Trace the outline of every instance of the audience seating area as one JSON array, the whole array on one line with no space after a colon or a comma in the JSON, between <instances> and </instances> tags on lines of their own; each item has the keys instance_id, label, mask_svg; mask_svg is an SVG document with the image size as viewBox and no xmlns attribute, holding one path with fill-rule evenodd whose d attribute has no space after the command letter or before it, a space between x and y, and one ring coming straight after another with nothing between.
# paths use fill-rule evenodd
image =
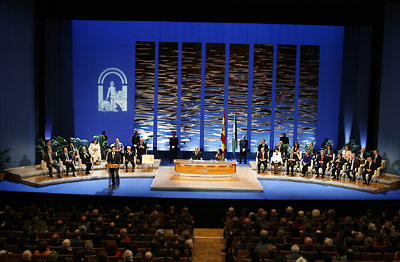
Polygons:
<instances>
[{"instance_id":1,"label":"audience seating area","mask_svg":"<svg viewBox=\"0 0 400 262\"><path fill-rule=\"evenodd\" d=\"M226 248L222 251L226 252L226 261L326 261L396 261L395 256L399 258L400 242L399 226L400 218L400 210L385 210L381 214L371 209L360 214L350 211L338 215L334 210L296 210L289 206L284 210L268 209L249 210L245 208L237 212L232 206L227 212L224 224L224 236L226 240Z\"/></svg>"},{"instance_id":2,"label":"audience seating area","mask_svg":"<svg viewBox=\"0 0 400 262\"><path fill-rule=\"evenodd\" d=\"M187 207L178 210L173 205L163 210L158 204L153 208L145 206L138 208L132 208L124 206L113 207L93 206L80 210L73 205L67 205L49 206L44 204L19 207L6 206L0 213L0 261L25 261L26 257L24 253L28 249L32 255L31 261L44 262L49 261L86 261L90 262L103 261L155 261L159 262L178 261L192 261L193 232L194 220Z\"/></svg>"}]
</instances>

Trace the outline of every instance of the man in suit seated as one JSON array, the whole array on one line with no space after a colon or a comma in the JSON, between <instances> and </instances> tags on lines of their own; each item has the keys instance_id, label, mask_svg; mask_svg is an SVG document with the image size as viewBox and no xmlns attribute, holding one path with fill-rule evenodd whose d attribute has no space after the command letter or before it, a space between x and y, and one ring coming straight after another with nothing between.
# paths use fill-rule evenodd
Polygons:
<instances>
[{"instance_id":1,"label":"man in suit seated","mask_svg":"<svg viewBox=\"0 0 400 262\"><path fill-rule=\"evenodd\" d=\"M75 167L73 163L73 158L71 154L69 153L67 148L65 147L63 150L63 152L60 157L61 160L66 167L66 175L68 178L69 169L71 169L73 173L73 176L76 177L75 171L76 171Z\"/></svg>"},{"instance_id":2,"label":"man in suit seated","mask_svg":"<svg viewBox=\"0 0 400 262\"><path fill-rule=\"evenodd\" d=\"M299 160L298 155L294 153L294 148L290 149L290 153L288 154L287 161L287 170L286 174L289 175L289 169L291 169L291 176L294 176L294 167Z\"/></svg>"},{"instance_id":3,"label":"man in suit seated","mask_svg":"<svg viewBox=\"0 0 400 262\"><path fill-rule=\"evenodd\" d=\"M131 163L132 167L132 172L134 172L135 167L135 163L134 159L135 155L134 151L132 151L130 146L127 146L125 154L125 171L128 172L128 164Z\"/></svg>"},{"instance_id":4,"label":"man in suit seated","mask_svg":"<svg viewBox=\"0 0 400 262\"><path fill-rule=\"evenodd\" d=\"M46 154L48 151L48 149L52 149L51 140L52 139L48 139L46 142L45 149Z\"/></svg>"},{"instance_id":5,"label":"man in suit seated","mask_svg":"<svg viewBox=\"0 0 400 262\"><path fill-rule=\"evenodd\" d=\"M358 156L359 160L360 160L360 164L365 164L365 163L367 159L368 155L366 151L366 148L361 148L361 150Z\"/></svg>"},{"instance_id":6,"label":"man in suit seated","mask_svg":"<svg viewBox=\"0 0 400 262\"><path fill-rule=\"evenodd\" d=\"M143 139L144 138L140 138L139 143L137 147L137 160L141 165L142 161L142 155L146 154L147 145L145 143Z\"/></svg>"},{"instance_id":7,"label":"man in suit seated","mask_svg":"<svg viewBox=\"0 0 400 262\"><path fill-rule=\"evenodd\" d=\"M264 148L265 152L268 152L269 148L268 150L268 145L266 143L264 138L261 143L261 144L258 145L258 152L261 152L261 148Z\"/></svg>"},{"instance_id":8,"label":"man in suit seated","mask_svg":"<svg viewBox=\"0 0 400 262\"><path fill-rule=\"evenodd\" d=\"M374 174L374 172L376 169L376 165L373 161L371 156L370 155L367 159L367 163L364 165L364 169L362 173L363 180L363 184L367 184L369 185L371 179ZM369 175L368 176L368 177L365 176Z\"/></svg>"},{"instance_id":9,"label":"man in suit seated","mask_svg":"<svg viewBox=\"0 0 400 262\"><path fill-rule=\"evenodd\" d=\"M56 156L54 152L53 153L51 148L48 148L46 154L44 154L44 159L43 159L46 163L46 165L49 171L49 176L52 177L53 177L52 172L52 168L55 168L57 171L58 178L61 178L60 173L60 167L57 163L56 160Z\"/></svg>"},{"instance_id":10,"label":"man in suit seated","mask_svg":"<svg viewBox=\"0 0 400 262\"><path fill-rule=\"evenodd\" d=\"M90 155L88 151L87 151L85 146L84 145L81 149L80 156L81 160L84 165L86 165L86 174L89 174L92 167L91 155Z\"/></svg>"},{"instance_id":11,"label":"man in suit seated","mask_svg":"<svg viewBox=\"0 0 400 262\"><path fill-rule=\"evenodd\" d=\"M322 178L324 177L327 165L327 164L329 161L328 157L325 155L325 151L323 149L320 154L320 155L317 156L315 168L317 176L315 177L319 177L319 168L323 169L322 170Z\"/></svg>"},{"instance_id":12,"label":"man in suit seated","mask_svg":"<svg viewBox=\"0 0 400 262\"><path fill-rule=\"evenodd\" d=\"M198 148L196 145L195 150L192 154L192 155L190 159L193 160L202 160L202 155L200 151L199 150L199 146Z\"/></svg>"},{"instance_id":13,"label":"man in suit seated","mask_svg":"<svg viewBox=\"0 0 400 262\"><path fill-rule=\"evenodd\" d=\"M247 162L247 152L248 144L248 140L246 140L246 136L244 134L243 136L239 143L240 149L240 163L239 161L240 165L242 162L243 157L244 159L244 164L248 163Z\"/></svg>"},{"instance_id":14,"label":"man in suit seated","mask_svg":"<svg viewBox=\"0 0 400 262\"><path fill-rule=\"evenodd\" d=\"M356 179L356 172L357 170L360 166L360 160L356 158L356 157L355 153L352 153L350 160L347 162L346 167L346 173L349 178L350 176L350 180L355 181Z\"/></svg>"},{"instance_id":15,"label":"man in suit seated","mask_svg":"<svg viewBox=\"0 0 400 262\"><path fill-rule=\"evenodd\" d=\"M257 157L258 161L257 168L257 172L260 173L260 170L262 164L263 166L263 172L265 172L267 165L268 160L268 156L263 147L262 147L260 152L258 152Z\"/></svg>"},{"instance_id":16,"label":"man in suit seated","mask_svg":"<svg viewBox=\"0 0 400 262\"><path fill-rule=\"evenodd\" d=\"M114 146L112 146L110 151L107 156L107 163L110 164L117 164L118 166L117 168L111 168L109 169L111 174L111 181L112 183L111 188L114 188L119 186L119 166L121 159L120 153L116 151L116 147Z\"/></svg>"},{"instance_id":17,"label":"man in suit seated","mask_svg":"<svg viewBox=\"0 0 400 262\"><path fill-rule=\"evenodd\" d=\"M337 160L336 158L332 166L332 179L339 179L340 177L340 171L342 170L343 166L346 162L347 161L343 158L341 153L338 153L337 156Z\"/></svg>"},{"instance_id":18,"label":"man in suit seated","mask_svg":"<svg viewBox=\"0 0 400 262\"><path fill-rule=\"evenodd\" d=\"M382 163L382 158L379 154L379 150L375 149L377 150L374 150L373 161L375 163L376 167L376 169L380 167L381 167Z\"/></svg>"}]
</instances>

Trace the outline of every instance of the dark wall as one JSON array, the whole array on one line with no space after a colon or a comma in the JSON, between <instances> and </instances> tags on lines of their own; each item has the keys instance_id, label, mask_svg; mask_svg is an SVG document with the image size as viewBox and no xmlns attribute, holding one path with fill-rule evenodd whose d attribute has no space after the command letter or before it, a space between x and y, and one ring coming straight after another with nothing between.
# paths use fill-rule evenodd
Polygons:
<instances>
[{"instance_id":1,"label":"dark wall","mask_svg":"<svg viewBox=\"0 0 400 262\"><path fill-rule=\"evenodd\" d=\"M340 113L340 120L338 134L338 150L352 139L354 139L356 143L362 147L366 147L367 141L367 129L368 123L370 82L372 41L373 36L371 27L347 26L344 31L342 85Z\"/></svg>"},{"instance_id":2,"label":"dark wall","mask_svg":"<svg viewBox=\"0 0 400 262\"><path fill-rule=\"evenodd\" d=\"M35 101L34 78L34 17L33 0L22 0L18 1L8 0L0 0L0 95L0 150L11 149L9 154L14 161L11 166L29 165L35 162Z\"/></svg>"},{"instance_id":3,"label":"dark wall","mask_svg":"<svg viewBox=\"0 0 400 262\"><path fill-rule=\"evenodd\" d=\"M389 3L386 7L384 31L383 56L382 63L382 73L381 90L380 103L378 147L383 158L387 160L388 167L387 170L390 173L400 174L399 169L393 165L393 161L400 160L400 138L399 134L400 126L399 108L400 94L400 89L399 85L400 81L400 36L399 32L400 24L400 3Z\"/></svg>"}]
</instances>

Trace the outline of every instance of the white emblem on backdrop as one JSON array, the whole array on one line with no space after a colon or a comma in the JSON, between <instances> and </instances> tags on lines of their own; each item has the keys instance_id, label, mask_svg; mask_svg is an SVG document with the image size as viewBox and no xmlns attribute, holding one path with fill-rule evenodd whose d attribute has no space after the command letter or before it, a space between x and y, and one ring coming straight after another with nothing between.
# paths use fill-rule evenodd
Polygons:
<instances>
[{"instance_id":1,"label":"white emblem on backdrop","mask_svg":"<svg viewBox=\"0 0 400 262\"><path fill-rule=\"evenodd\" d=\"M112 112L127 111L127 79L125 74L120 69L116 68L106 68L100 75L98 79L98 111L105 112ZM113 81L106 81L108 76L113 74L116 75L120 78L121 82L120 84ZM104 85L107 89L106 97L104 100Z\"/></svg>"}]
</instances>

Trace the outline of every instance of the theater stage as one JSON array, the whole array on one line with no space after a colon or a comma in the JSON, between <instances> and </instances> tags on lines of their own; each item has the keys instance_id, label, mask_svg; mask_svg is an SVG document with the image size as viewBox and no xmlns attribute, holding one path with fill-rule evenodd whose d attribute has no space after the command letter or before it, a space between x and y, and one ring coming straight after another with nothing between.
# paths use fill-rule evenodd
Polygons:
<instances>
[{"instance_id":1,"label":"theater stage","mask_svg":"<svg viewBox=\"0 0 400 262\"><path fill-rule=\"evenodd\" d=\"M253 172L253 177L249 181L249 185L257 181L261 187L261 190L254 188L259 188L256 182L253 190L235 190L221 189L221 180L214 179L214 189L208 190L200 185L204 182L195 181L192 177L187 182L182 179L177 180L173 173L163 172L174 168L170 165L162 165L159 169L147 172L127 173L120 171L121 183L120 187L114 190L108 189L109 184L107 171L103 170L94 170L93 174L87 175L79 173L77 178L71 177L59 179L41 175L25 178L17 174L16 169L7 170L7 181L0 181L0 191L70 194L135 197L170 198L228 199L253 199L308 200L379 200L400 199L400 189L393 185L372 184L368 186L360 184L360 188L345 187L346 181L340 182L330 182L319 179L296 177L287 177L283 175L264 174L256 175L247 165L238 165L238 170L245 170L248 175ZM158 183L171 178L170 188L157 188ZM17 168L19 173L28 171L31 167ZM240 174L231 181L224 181L235 185L235 179L241 178ZM362 190L361 187L369 187L375 190ZM187 186L186 182L192 183L192 188ZM36 185L31 181L37 179Z\"/></svg>"}]
</instances>

